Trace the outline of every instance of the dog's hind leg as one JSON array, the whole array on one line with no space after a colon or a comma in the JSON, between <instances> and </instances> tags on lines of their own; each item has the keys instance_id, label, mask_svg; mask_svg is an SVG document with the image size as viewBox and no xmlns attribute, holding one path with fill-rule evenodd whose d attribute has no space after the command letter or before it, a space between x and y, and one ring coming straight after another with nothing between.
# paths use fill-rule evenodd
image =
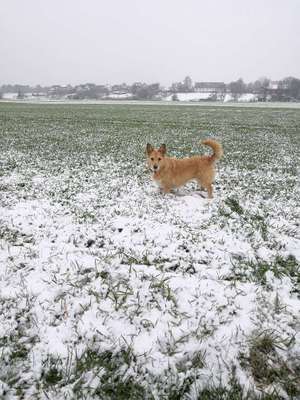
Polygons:
<instances>
[{"instance_id":1,"label":"dog's hind leg","mask_svg":"<svg viewBox=\"0 0 300 400\"><path fill-rule=\"evenodd\" d=\"M203 185L202 186L202 182L199 177L198 179L197 177L197 182L198 186L197 190L200 191L204 191L205 189Z\"/></svg>"},{"instance_id":2,"label":"dog's hind leg","mask_svg":"<svg viewBox=\"0 0 300 400\"><path fill-rule=\"evenodd\" d=\"M202 190L206 189L208 193L208 198L213 198L213 188L211 182L206 182L202 181L199 179L197 179L198 184L200 188L200 190Z\"/></svg>"},{"instance_id":3,"label":"dog's hind leg","mask_svg":"<svg viewBox=\"0 0 300 400\"><path fill-rule=\"evenodd\" d=\"M205 189L202 185L198 185L198 188L197 186L196 190L201 192L205 191Z\"/></svg>"}]
</instances>

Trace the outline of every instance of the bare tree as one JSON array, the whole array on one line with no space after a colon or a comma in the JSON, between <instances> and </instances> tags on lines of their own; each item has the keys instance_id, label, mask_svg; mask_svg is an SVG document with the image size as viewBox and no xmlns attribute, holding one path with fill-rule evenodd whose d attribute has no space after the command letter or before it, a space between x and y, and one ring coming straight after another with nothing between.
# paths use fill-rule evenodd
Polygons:
<instances>
[{"instance_id":1,"label":"bare tree","mask_svg":"<svg viewBox=\"0 0 300 400\"><path fill-rule=\"evenodd\" d=\"M234 98L237 98L239 94L240 95L246 92L247 86L244 82L242 78L241 78L236 81L234 81L228 84L228 88L229 90L232 94Z\"/></svg>"},{"instance_id":2,"label":"bare tree","mask_svg":"<svg viewBox=\"0 0 300 400\"><path fill-rule=\"evenodd\" d=\"M292 77L287 77L281 81L281 86L282 88L285 92L288 98L288 100L294 100L292 101L299 100L300 100L300 80L296 78Z\"/></svg>"}]
</instances>

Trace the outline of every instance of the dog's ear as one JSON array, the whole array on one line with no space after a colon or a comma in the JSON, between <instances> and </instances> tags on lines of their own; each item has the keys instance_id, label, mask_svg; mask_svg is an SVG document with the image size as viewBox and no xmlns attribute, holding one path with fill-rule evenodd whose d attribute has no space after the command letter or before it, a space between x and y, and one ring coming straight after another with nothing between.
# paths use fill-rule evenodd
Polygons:
<instances>
[{"instance_id":1,"label":"dog's ear","mask_svg":"<svg viewBox=\"0 0 300 400\"><path fill-rule=\"evenodd\" d=\"M165 155L166 151L166 145L164 144L162 144L159 149L159 152L163 155Z\"/></svg>"},{"instance_id":2,"label":"dog's ear","mask_svg":"<svg viewBox=\"0 0 300 400\"><path fill-rule=\"evenodd\" d=\"M153 148L151 144L147 143L146 148L146 153L149 155L153 150Z\"/></svg>"}]
</instances>

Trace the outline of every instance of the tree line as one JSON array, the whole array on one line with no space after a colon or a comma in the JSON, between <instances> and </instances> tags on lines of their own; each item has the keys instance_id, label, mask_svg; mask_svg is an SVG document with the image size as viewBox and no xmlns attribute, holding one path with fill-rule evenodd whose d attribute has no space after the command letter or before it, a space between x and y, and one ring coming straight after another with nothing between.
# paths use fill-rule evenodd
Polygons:
<instances>
[{"instance_id":1,"label":"tree line","mask_svg":"<svg viewBox=\"0 0 300 400\"><path fill-rule=\"evenodd\" d=\"M143 100L159 99L170 94L175 94L181 92L190 92L197 91L197 83L194 85L190 77L186 77L182 82L175 82L168 88L164 88L158 83L153 83L149 84L142 82L136 82L131 85L125 83L113 85L99 85L92 83L87 83L74 86L70 85L35 86L14 84L5 84L0 87L0 99L4 93L17 93L19 99L23 98L29 93L33 96L44 96L54 98L64 97L70 99L97 99L122 96L126 94L130 95L130 99ZM272 101L300 101L300 79L293 77L287 77L279 81L274 82L265 77L252 82L247 83L241 78L226 84L220 81L214 90L215 92L230 93L234 98L246 93L252 93L257 95L261 101L271 100ZM205 83L209 88L209 82Z\"/></svg>"},{"instance_id":2,"label":"tree line","mask_svg":"<svg viewBox=\"0 0 300 400\"><path fill-rule=\"evenodd\" d=\"M261 100L266 100L269 95L270 100L277 101L300 101L300 79L292 77L288 77L279 81L273 82L267 78L262 78L253 82L247 84L241 78L236 81L230 82L227 86L227 91L235 95L240 95L246 93L251 93L259 95L261 98Z\"/></svg>"}]
</instances>

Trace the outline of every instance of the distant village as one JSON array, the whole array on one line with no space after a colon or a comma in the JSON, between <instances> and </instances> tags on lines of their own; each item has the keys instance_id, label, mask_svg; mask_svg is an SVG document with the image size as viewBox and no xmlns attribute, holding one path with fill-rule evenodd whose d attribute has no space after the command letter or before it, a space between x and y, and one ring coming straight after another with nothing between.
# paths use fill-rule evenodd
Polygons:
<instances>
[{"instance_id":1,"label":"distant village","mask_svg":"<svg viewBox=\"0 0 300 400\"><path fill-rule=\"evenodd\" d=\"M285 78L279 81L273 81L267 78L262 78L250 83L245 83L241 78L235 81L229 83L219 82L203 82L199 81L193 82L192 78L188 76L181 82L175 82L168 88L163 87L158 83L149 84L141 82L136 82L130 85L125 83L110 85L99 85L92 83L87 83L74 86L70 85L59 85L45 86L37 85L33 87L28 85L8 84L0 86L0 99L5 100L46 100L143 100L201 102L217 101L224 102L251 102L284 101L295 102L300 101L300 80L296 78L292 77Z\"/></svg>"}]
</instances>

